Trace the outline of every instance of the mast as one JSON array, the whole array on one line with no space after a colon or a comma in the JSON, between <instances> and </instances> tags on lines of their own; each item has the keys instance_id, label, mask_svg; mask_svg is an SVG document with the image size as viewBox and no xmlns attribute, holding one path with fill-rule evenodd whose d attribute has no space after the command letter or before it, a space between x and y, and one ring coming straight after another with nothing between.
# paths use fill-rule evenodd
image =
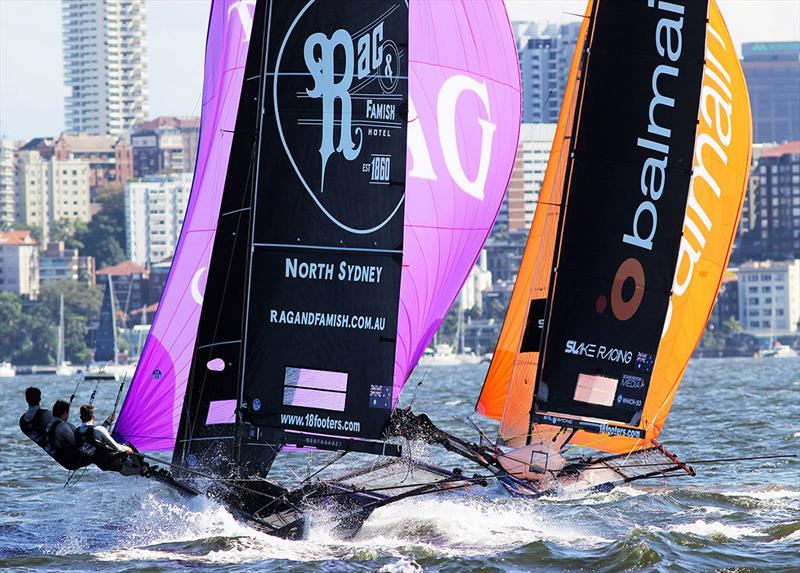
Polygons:
<instances>
[{"instance_id":1,"label":"mast","mask_svg":"<svg viewBox=\"0 0 800 573\"><path fill-rule=\"evenodd\" d=\"M588 63L591 41L596 20L597 5L603 0L595 0L592 5L587 32L582 50L582 55L576 80L579 86L573 115L571 132L568 139L567 160L561 196L553 256L552 270L545 307L545 319L540 340L539 357L537 364L526 439L527 444L531 444L534 422L534 413L539 385L546 356L544 352L546 345L552 313L552 299L557 278L561 243L569 195L571 172L574 161L575 143L579 126L579 120L585 85L584 79Z\"/></svg>"},{"instance_id":2,"label":"mast","mask_svg":"<svg viewBox=\"0 0 800 573\"><path fill-rule=\"evenodd\" d=\"M254 223L257 209L257 201L259 188L263 123L266 112L264 105L269 49L269 39L271 19L273 4L272 0L267 0L268 6L264 16L263 34L261 36L261 61L259 69L257 109L258 125L255 137L257 141L255 155L255 176L251 184L249 208L250 214L247 231L248 241L246 249L246 278L243 295L245 303L242 309L241 330L242 351L241 366L238 371L238 381L237 404L235 412L235 441L234 458L237 465L241 462L243 426L242 409L244 405L244 388L247 351L247 334L252 276L253 245L255 229Z\"/></svg>"},{"instance_id":3,"label":"mast","mask_svg":"<svg viewBox=\"0 0 800 573\"><path fill-rule=\"evenodd\" d=\"M65 335L64 318L64 298L63 293L59 295L59 322L58 333L57 356L56 362L58 367L64 363L64 339Z\"/></svg>"}]
</instances>

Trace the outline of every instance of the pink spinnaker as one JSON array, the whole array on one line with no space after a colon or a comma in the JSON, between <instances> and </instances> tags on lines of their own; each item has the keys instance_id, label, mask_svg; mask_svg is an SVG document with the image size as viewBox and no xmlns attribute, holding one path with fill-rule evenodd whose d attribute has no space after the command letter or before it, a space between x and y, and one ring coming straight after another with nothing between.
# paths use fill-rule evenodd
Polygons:
<instances>
[{"instance_id":1,"label":"pink spinnaker","mask_svg":"<svg viewBox=\"0 0 800 573\"><path fill-rule=\"evenodd\" d=\"M409 91L413 106L409 118L404 245L393 398L395 404L401 390L465 282L492 227L506 191L517 148L521 112L519 67L515 41L504 5L499 1L410 2ZM419 129L425 141L419 143Z\"/></svg>"},{"instance_id":2,"label":"pink spinnaker","mask_svg":"<svg viewBox=\"0 0 800 573\"><path fill-rule=\"evenodd\" d=\"M403 267L394 380L393 403L468 276L492 226L504 196L516 153L520 120L520 84L516 45L502 0L474 1L418 0L410 2L409 119ZM241 11L237 0L213 1L207 42L200 148L192 193L170 275L141 358L114 433L144 451L174 448L201 307L194 299L203 292L230 151L248 43Z\"/></svg>"}]
</instances>

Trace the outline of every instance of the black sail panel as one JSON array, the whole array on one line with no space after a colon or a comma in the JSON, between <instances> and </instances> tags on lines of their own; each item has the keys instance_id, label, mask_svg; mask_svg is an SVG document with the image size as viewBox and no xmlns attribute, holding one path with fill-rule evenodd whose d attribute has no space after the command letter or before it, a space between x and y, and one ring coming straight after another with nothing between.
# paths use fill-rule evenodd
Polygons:
<instances>
[{"instance_id":1,"label":"black sail panel","mask_svg":"<svg viewBox=\"0 0 800 573\"><path fill-rule=\"evenodd\" d=\"M585 73L585 84L567 191L563 228L546 323L543 364L537 384L533 420L607 432L606 421L630 428L639 428L650 377L665 321L677 259L689 188L704 57L707 2L645 2L637 0L599 0Z\"/></svg>"},{"instance_id":2,"label":"black sail panel","mask_svg":"<svg viewBox=\"0 0 800 573\"><path fill-rule=\"evenodd\" d=\"M310 435L374 439L381 437L390 414L402 255L406 149L408 8L405 0L383 2L342 0L312 3L275 2L270 5L265 94L254 215L242 398L245 420L266 431L289 432L289 441Z\"/></svg>"},{"instance_id":3,"label":"black sail panel","mask_svg":"<svg viewBox=\"0 0 800 573\"><path fill-rule=\"evenodd\" d=\"M113 284L111 275L106 275L106 283L104 291L104 295L101 307L96 336L94 358L94 362L116 362L117 358L115 302Z\"/></svg>"},{"instance_id":4,"label":"black sail panel","mask_svg":"<svg viewBox=\"0 0 800 573\"><path fill-rule=\"evenodd\" d=\"M235 459L235 412L238 398L241 362L243 315L249 244L250 205L254 180L258 121L259 73L262 65L265 3L259 2L255 11L230 154L206 284L190 374L188 379L173 461L180 467L202 466L205 471L214 471ZM271 457L261 460L268 467Z\"/></svg>"}]
</instances>

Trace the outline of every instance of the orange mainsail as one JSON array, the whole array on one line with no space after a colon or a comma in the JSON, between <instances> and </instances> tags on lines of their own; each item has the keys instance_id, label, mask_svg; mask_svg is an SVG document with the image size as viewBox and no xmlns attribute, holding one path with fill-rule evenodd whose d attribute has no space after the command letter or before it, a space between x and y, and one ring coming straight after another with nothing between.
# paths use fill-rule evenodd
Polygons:
<instances>
[{"instance_id":1,"label":"orange mainsail","mask_svg":"<svg viewBox=\"0 0 800 573\"><path fill-rule=\"evenodd\" d=\"M709 0L705 39L705 63L703 67L693 161L676 269L663 330L639 422L634 426L643 439L578 430L570 443L608 452L622 453L645 447L659 435L688 362L710 315L728 259L735 234L749 174L751 146L751 114L746 86L740 63L716 1ZM539 357L538 341L534 349L523 339L532 319L539 320L537 306L543 306L549 295L559 214L570 147L569 138L576 117L580 115L579 89L582 55L594 2L590 2L577 44L557 130L541 193L510 305L476 410L486 417L501 420L500 437L508 446L517 447L528 441Z\"/></svg>"}]
</instances>

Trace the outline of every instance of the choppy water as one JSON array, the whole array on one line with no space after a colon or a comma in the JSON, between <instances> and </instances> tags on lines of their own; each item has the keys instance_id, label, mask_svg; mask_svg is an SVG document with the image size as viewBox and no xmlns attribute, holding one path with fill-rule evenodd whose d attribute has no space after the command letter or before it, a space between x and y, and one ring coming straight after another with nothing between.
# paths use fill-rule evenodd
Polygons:
<instances>
[{"instance_id":1,"label":"choppy water","mask_svg":"<svg viewBox=\"0 0 800 573\"><path fill-rule=\"evenodd\" d=\"M497 485L471 492L402 502L376 511L356 538L347 542L333 538L325 521L312 526L307 541L286 541L270 537L245 526L213 502L183 499L143 479L128 479L90 469L74 487L62 488L68 472L54 466L46 455L19 433L16 420L24 409L23 388L30 384L40 384L47 404L72 392L71 382L22 377L0 381L0 569L59 571L203 570L360 571L617 571L621 570L664 571L800 571L800 464L797 460L697 466L698 477L653 483L580 498L531 501L509 499ZM708 360L692 362L662 438L667 446L687 460L800 452L800 360ZM414 406L452 430L470 432L460 419L470 413L486 366L431 367ZM102 413L112 405L117 385L101 386L96 404ZM439 452L430 451L431 460L444 458Z\"/></svg>"}]
</instances>

